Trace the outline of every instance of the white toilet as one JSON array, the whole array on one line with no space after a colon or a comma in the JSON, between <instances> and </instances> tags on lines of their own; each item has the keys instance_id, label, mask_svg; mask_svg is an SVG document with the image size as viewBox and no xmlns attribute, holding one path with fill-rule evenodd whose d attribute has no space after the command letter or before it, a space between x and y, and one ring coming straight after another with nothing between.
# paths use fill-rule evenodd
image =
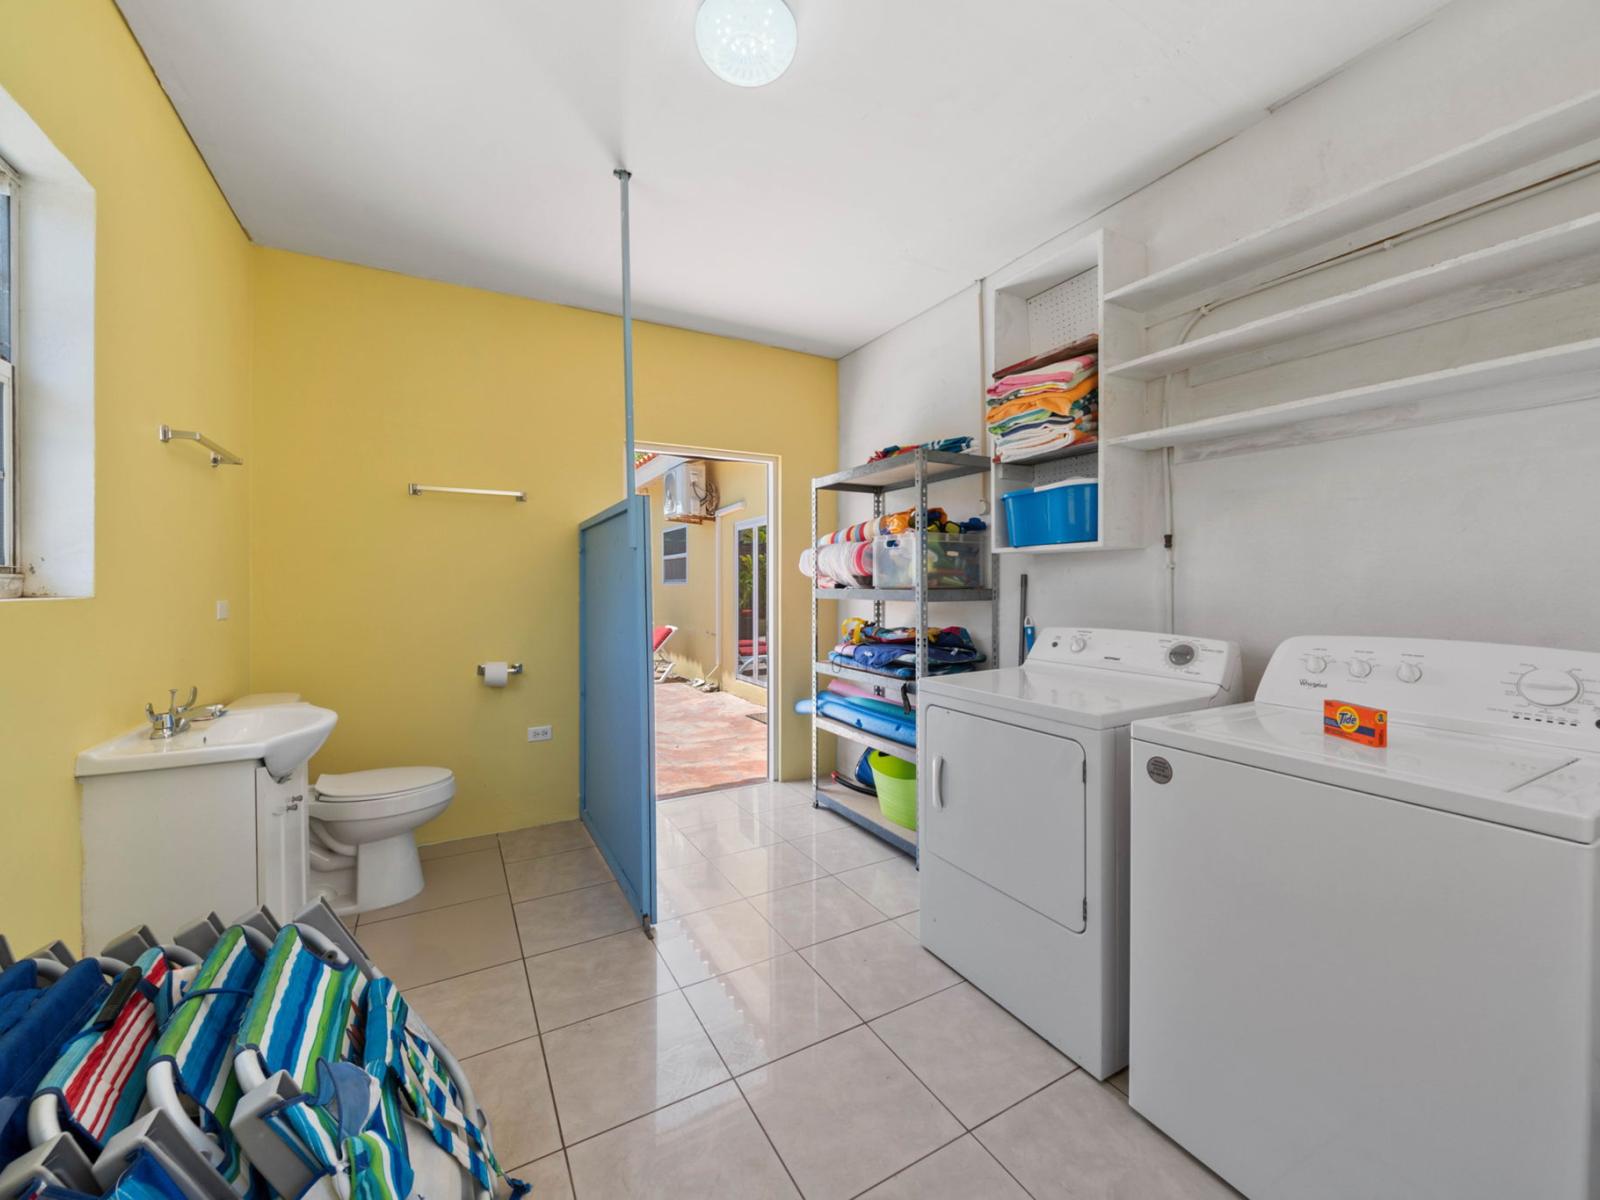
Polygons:
<instances>
[{"instance_id":1,"label":"white toilet","mask_svg":"<svg viewBox=\"0 0 1600 1200\"><path fill-rule=\"evenodd\" d=\"M404 902L419 893L424 883L413 831L444 812L456 793L453 773L444 767L388 767L319 777L311 785L308 798L309 834L309 894L325 896L340 914L365 912ZM231 703L231 710L303 703L301 695L286 692L253 694Z\"/></svg>"}]
</instances>

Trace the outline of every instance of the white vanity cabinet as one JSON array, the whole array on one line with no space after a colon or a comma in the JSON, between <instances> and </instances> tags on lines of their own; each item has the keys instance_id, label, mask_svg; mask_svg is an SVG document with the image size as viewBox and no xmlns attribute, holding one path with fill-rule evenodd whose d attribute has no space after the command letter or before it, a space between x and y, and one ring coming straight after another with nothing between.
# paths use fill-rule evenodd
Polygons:
<instances>
[{"instance_id":1,"label":"white vanity cabinet","mask_svg":"<svg viewBox=\"0 0 1600 1200\"><path fill-rule=\"evenodd\" d=\"M331 711L302 704L229 713L165 739L151 739L147 730L134 731L77 755L76 773L82 784L83 893L83 949L91 954L127 930L145 924L165 940L179 927L212 912L229 921L263 904L281 917L299 912L308 900L308 761L330 734L337 719Z\"/></svg>"},{"instance_id":2,"label":"white vanity cabinet","mask_svg":"<svg viewBox=\"0 0 1600 1200\"><path fill-rule=\"evenodd\" d=\"M92 952L130 928L147 923L159 937L169 938L177 927L213 911L227 921L263 903L279 915L298 912L306 902L307 772L304 763L279 784L259 762L230 762L84 778L82 817L84 852L83 915L85 952Z\"/></svg>"}]
</instances>

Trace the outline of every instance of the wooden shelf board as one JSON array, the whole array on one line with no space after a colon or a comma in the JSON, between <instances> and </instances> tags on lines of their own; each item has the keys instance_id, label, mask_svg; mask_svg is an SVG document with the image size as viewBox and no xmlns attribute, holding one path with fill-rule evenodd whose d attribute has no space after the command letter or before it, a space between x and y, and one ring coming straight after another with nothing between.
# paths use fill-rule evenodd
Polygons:
<instances>
[{"instance_id":1,"label":"wooden shelf board","mask_svg":"<svg viewBox=\"0 0 1600 1200\"><path fill-rule=\"evenodd\" d=\"M1428 325L1512 301L1600 281L1600 213L1595 213L1347 292L1276 313L1236 327L1160 350L1103 370L1107 375L1148 381L1200 366L1215 366L1227 360L1235 373Z\"/></svg>"},{"instance_id":2,"label":"wooden shelf board","mask_svg":"<svg viewBox=\"0 0 1600 1200\"><path fill-rule=\"evenodd\" d=\"M814 588L816 598L823 600L855 600L915 602L915 590L910 588L894 589L884 589L858 587L854 588ZM992 589L986 588L967 589L947 588L927 588L926 595L929 603L968 602L988 601L992 599Z\"/></svg>"},{"instance_id":3,"label":"wooden shelf board","mask_svg":"<svg viewBox=\"0 0 1600 1200\"><path fill-rule=\"evenodd\" d=\"M1082 552L1106 548L1100 539L1092 541L1020 547L999 547L994 551L998 554L1044 554Z\"/></svg>"},{"instance_id":4,"label":"wooden shelf board","mask_svg":"<svg viewBox=\"0 0 1600 1200\"><path fill-rule=\"evenodd\" d=\"M818 803L878 837L901 852L916 858L918 846L918 833L887 820L882 814L875 798L859 794L831 782L818 784L816 795Z\"/></svg>"},{"instance_id":5,"label":"wooden shelf board","mask_svg":"<svg viewBox=\"0 0 1600 1200\"><path fill-rule=\"evenodd\" d=\"M929 484L982 473L989 467L985 456L970 454L957 454L935 451L918 451L856 466L811 481L814 489L868 493L879 493L915 487L916 481L916 461L919 455L926 460L926 477Z\"/></svg>"},{"instance_id":6,"label":"wooden shelf board","mask_svg":"<svg viewBox=\"0 0 1600 1200\"><path fill-rule=\"evenodd\" d=\"M817 730L856 742L893 757L914 763L916 759L916 748L879 735L869 733L837 720L819 715L814 718Z\"/></svg>"},{"instance_id":7,"label":"wooden shelf board","mask_svg":"<svg viewBox=\"0 0 1600 1200\"><path fill-rule=\"evenodd\" d=\"M1217 249L1190 258L1107 293L1106 301L1158 320L1248 288L1428 220L1575 165L1585 157L1584 146L1600 137L1600 91L1596 89L1418 164L1397 175L1281 221Z\"/></svg>"},{"instance_id":8,"label":"wooden shelf board","mask_svg":"<svg viewBox=\"0 0 1600 1200\"><path fill-rule=\"evenodd\" d=\"M1146 450L1225 443L1241 449L1372 432L1374 415L1393 412L1396 424L1412 424L1474 416L1487 411L1506 412L1600 396L1600 337L1362 387L1299 399L1120 437L1107 444ZM1362 423L1346 422L1357 414L1368 419Z\"/></svg>"}]
</instances>

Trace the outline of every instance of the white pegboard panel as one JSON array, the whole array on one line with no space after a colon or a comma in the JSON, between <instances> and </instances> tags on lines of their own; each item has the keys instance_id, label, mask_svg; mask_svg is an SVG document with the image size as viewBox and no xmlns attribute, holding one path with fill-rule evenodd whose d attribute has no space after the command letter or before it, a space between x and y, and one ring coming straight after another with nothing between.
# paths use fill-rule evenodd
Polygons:
<instances>
[{"instance_id":1,"label":"white pegboard panel","mask_svg":"<svg viewBox=\"0 0 1600 1200\"><path fill-rule=\"evenodd\" d=\"M1033 487L1070 479L1096 478L1098 474L1098 454L1086 454L1039 464L1034 470Z\"/></svg>"},{"instance_id":2,"label":"white pegboard panel","mask_svg":"<svg viewBox=\"0 0 1600 1200\"><path fill-rule=\"evenodd\" d=\"M1029 331L1029 344L1033 353L1038 353L1099 331L1099 268L1092 268L1028 299L1026 303Z\"/></svg>"}]
</instances>

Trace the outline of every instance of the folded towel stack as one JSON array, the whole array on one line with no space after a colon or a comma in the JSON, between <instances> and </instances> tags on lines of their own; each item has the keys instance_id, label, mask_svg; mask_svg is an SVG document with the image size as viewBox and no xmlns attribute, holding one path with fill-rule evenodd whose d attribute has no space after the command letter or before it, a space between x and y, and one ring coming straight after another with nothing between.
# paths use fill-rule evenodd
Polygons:
<instances>
[{"instance_id":1,"label":"folded towel stack","mask_svg":"<svg viewBox=\"0 0 1600 1200\"><path fill-rule=\"evenodd\" d=\"M986 420L996 462L1021 462L1042 458L1071 446L1096 441L1098 422L1098 378L1096 354L1085 354L1065 361L1003 377L988 388Z\"/></svg>"}]
</instances>

